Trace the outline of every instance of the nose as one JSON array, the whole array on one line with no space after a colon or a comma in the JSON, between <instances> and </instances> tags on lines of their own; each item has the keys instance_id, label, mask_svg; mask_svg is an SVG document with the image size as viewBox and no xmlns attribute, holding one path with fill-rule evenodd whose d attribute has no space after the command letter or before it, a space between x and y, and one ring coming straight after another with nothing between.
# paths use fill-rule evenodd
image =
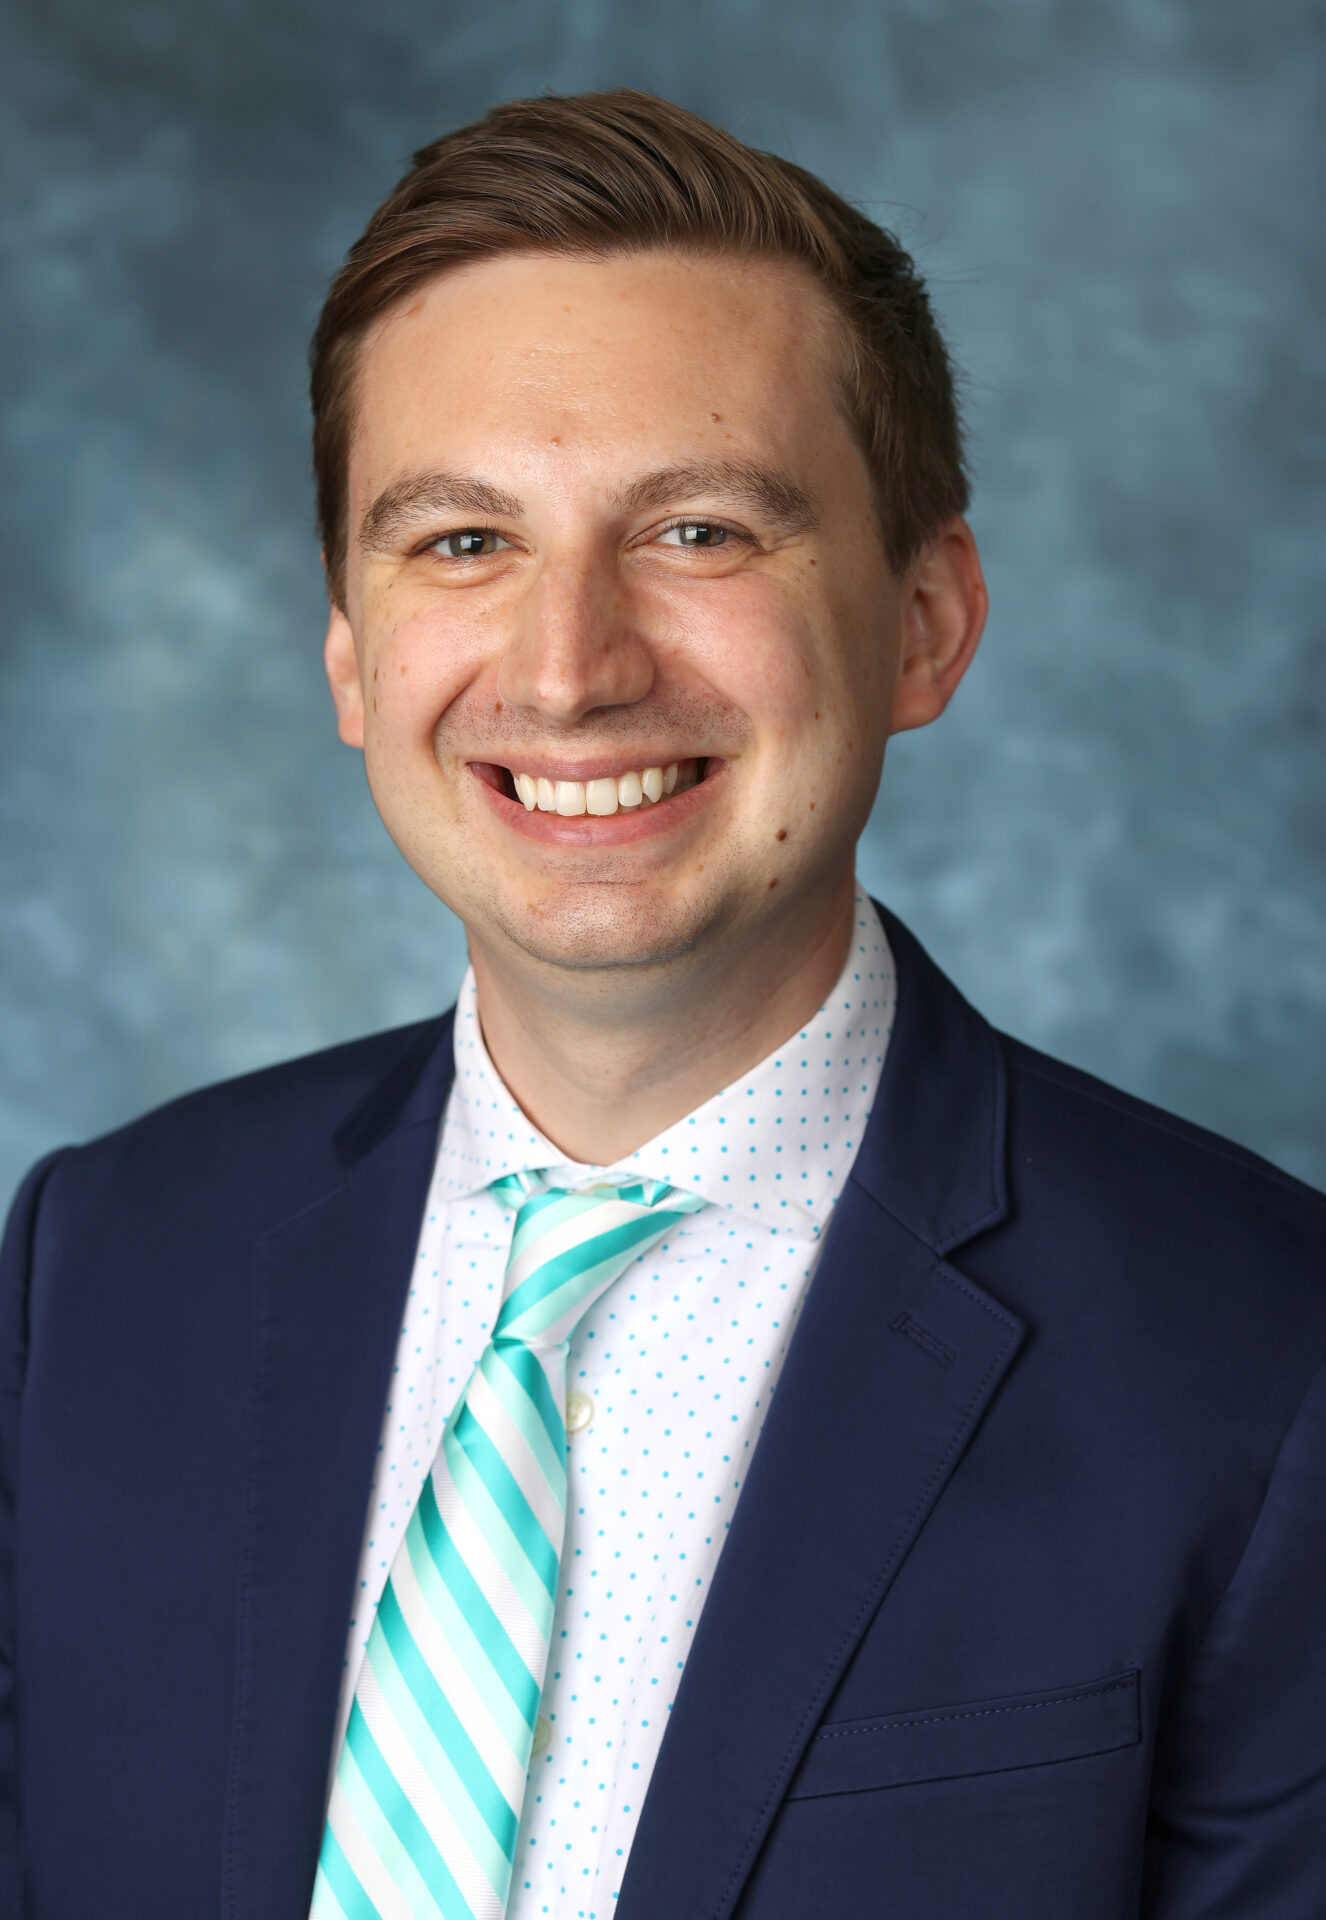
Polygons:
<instances>
[{"instance_id":1,"label":"nose","mask_svg":"<svg viewBox=\"0 0 1326 1920\"><path fill-rule=\"evenodd\" d=\"M650 693L657 665L648 640L633 621L627 599L609 568L584 557L545 558L520 605L515 628L498 669L498 694L507 703L527 710L553 726L572 727L595 709L635 703Z\"/></svg>"}]
</instances>

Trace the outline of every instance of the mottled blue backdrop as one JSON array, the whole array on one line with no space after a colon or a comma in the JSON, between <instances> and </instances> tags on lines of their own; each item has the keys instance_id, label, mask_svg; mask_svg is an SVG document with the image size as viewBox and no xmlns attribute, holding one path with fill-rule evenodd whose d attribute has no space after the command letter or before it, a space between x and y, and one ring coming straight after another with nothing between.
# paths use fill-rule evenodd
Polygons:
<instances>
[{"instance_id":1,"label":"mottled blue backdrop","mask_svg":"<svg viewBox=\"0 0 1326 1920\"><path fill-rule=\"evenodd\" d=\"M946 721L895 746L862 868L987 1013L1019 1034L1326 1182L1326 716L1323 712L1323 16L1305 0L710 0L509 0L464 7L435 0L32 0L3 18L3 434L3 991L0 995L0 1180L7 1187L40 1149L105 1128L186 1087L440 1007L464 963L460 930L402 864L373 814L358 758L336 744L318 656L324 617L305 462L304 345L329 273L414 146L506 95L630 82L668 95L818 171L900 230L921 257L962 368L979 482L972 517L987 559L994 609L981 659Z\"/></svg>"}]
</instances>

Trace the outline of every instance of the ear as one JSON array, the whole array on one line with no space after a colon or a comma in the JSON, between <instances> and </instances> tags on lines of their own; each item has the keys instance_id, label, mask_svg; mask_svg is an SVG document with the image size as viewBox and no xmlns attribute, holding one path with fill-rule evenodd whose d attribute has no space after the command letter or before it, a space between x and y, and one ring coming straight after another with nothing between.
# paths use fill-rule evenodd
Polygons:
<instances>
[{"instance_id":1,"label":"ear","mask_svg":"<svg viewBox=\"0 0 1326 1920\"><path fill-rule=\"evenodd\" d=\"M901 612L902 640L890 728L895 733L929 724L943 712L973 657L985 623L989 603L975 540L965 520L955 515L911 568L905 580Z\"/></svg>"},{"instance_id":2,"label":"ear","mask_svg":"<svg viewBox=\"0 0 1326 1920\"><path fill-rule=\"evenodd\" d=\"M324 665L337 714L339 737L344 743L363 748L364 701L353 635L349 622L343 610L333 603L324 646Z\"/></svg>"}]
</instances>

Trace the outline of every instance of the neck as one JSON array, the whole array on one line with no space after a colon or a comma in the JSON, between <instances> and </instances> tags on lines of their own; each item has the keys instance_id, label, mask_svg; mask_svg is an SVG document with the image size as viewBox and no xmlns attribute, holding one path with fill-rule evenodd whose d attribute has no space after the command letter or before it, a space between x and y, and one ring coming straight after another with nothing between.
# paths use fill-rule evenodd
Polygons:
<instances>
[{"instance_id":1,"label":"neck","mask_svg":"<svg viewBox=\"0 0 1326 1920\"><path fill-rule=\"evenodd\" d=\"M850 869L823 909L801 913L745 946L727 944L708 967L689 965L670 971L668 979L639 980L628 970L614 970L604 981L573 974L570 995L564 969L507 966L489 950L471 942L482 1030L491 1060L513 1097L532 1123L570 1159L590 1165L611 1165L699 1107L716 1092L742 1077L813 1018L832 988L847 958L853 927L854 883Z\"/></svg>"}]
</instances>

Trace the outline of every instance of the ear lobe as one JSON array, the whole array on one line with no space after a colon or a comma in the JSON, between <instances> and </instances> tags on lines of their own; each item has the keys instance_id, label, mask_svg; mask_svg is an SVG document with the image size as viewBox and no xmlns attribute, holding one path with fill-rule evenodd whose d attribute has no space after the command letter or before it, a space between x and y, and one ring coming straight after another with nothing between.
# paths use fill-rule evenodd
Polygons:
<instances>
[{"instance_id":1,"label":"ear lobe","mask_svg":"<svg viewBox=\"0 0 1326 1920\"><path fill-rule=\"evenodd\" d=\"M988 598L974 537L964 519L954 516L911 569L902 605L902 644L892 709L891 732L895 733L929 724L943 712L974 657L985 623Z\"/></svg>"},{"instance_id":2,"label":"ear lobe","mask_svg":"<svg viewBox=\"0 0 1326 1920\"><path fill-rule=\"evenodd\" d=\"M348 619L340 608L333 604L324 645L324 663L330 689L337 713L339 738L347 744L363 748L364 700L353 636Z\"/></svg>"}]
</instances>

